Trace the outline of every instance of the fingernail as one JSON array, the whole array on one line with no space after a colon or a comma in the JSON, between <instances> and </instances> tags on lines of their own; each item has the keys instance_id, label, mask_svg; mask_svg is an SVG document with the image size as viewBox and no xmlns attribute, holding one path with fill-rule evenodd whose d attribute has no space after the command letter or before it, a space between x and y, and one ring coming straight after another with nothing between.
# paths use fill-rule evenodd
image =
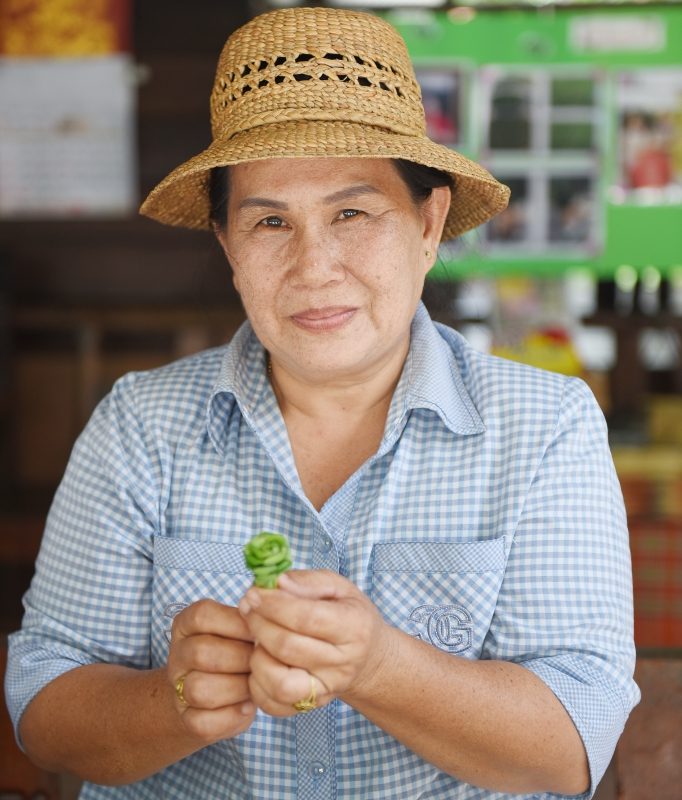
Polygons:
<instances>
[{"instance_id":1,"label":"fingernail","mask_svg":"<svg viewBox=\"0 0 682 800\"><path fill-rule=\"evenodd\" d=\"M245 598L242 598L238 605L239 610L242 616L247 616L251 610L251 606Z\"/></svg>"},{"instance_id":2,"label":"fingernail","mask_svg":"<svg viewBox=\"0 0 682 800\"><path fill-rule=\"evenodd\" d=\"M252 714L254 710L254 704L250 702L245 702L240 709L241 715L248 716Z\"/></svg>"}]
</instances>

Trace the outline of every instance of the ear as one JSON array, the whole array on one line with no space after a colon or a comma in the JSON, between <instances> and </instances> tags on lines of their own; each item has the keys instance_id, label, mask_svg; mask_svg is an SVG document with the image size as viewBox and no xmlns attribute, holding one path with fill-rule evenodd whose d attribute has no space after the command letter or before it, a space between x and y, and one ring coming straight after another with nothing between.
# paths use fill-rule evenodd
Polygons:
<instances>
[{"instance_id":1,"label":"ear","mask_svg":"<svg viewBox=\"0 0 682 800\"><path fill-rule=\"evenodd\" d=\"M235 290L240 293L238 278L234 268L232 264L227 246L226 230L218 227L217 225L213 224L213 231L224 254L228 265L230 268L232 275L232 280Z\"/></svg>"},{"instance_id":2,"label":"ear","mask_svg":"<svg viewBox=\"0 0 682 800\"><path fill-rule=\"evenodd\" d=\"M423 242L425 251L436 252L439 244L451 202L451 191L449 187L437 187L433 189L430 196L422 206L422 214L424 222L423 235Z\"/></svg>"}]
</instances>

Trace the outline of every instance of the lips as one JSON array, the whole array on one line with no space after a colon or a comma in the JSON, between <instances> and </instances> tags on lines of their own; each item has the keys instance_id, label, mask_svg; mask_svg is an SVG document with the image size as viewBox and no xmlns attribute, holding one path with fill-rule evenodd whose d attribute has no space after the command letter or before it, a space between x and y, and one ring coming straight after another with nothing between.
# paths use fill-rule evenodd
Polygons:
<instances>
[{"instance_id":1,"label":"lips","mask_svg":"<svg viewBox=\"0 0 682 800\"><path fill-rule=\"evenodd\" d=\"M298 326L307 330L314 331L327 331L336 330L343 327L352 319L358 308L346 306L330 306L321 308L310 308L296 313L291 316L292 321Z\"/></svg>"}]
</instances>

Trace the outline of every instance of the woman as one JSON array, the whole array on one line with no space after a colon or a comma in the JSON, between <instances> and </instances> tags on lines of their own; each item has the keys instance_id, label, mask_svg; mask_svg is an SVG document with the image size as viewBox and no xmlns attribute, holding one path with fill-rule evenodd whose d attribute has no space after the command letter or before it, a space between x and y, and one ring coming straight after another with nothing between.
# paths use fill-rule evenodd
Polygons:
<instances>
[{"instance_id":1,"label":"woman","mask_svg":"<svg viewBox=\"0 0 682 800\"><path fill-rule=\"evenodd\" d=\"M123 377L100 406L77 444L50 514L22 630L12 637L7 689L17 731L28 754L48 768L71 770L86 780L82 798L217 797L469 798L593 793L638 692L632 680L631 590L625 518L599 409L583 383L474 353L456 332L431 322L419 298L440 241L484 222L506 205L508 191L479 166L426 139L418 90L403 42L387 24L367 14L304 8L277 11L258 17L229 38L220 60L211 101L214 141L206 151L178 168L151 193L141 211L166 223L213 228L228 258L248 319L230 344L149 373ZM290 540L296 568L273 591L251 588L241 549L260 530L282 531Z\"/></svg>"}]
</instances>

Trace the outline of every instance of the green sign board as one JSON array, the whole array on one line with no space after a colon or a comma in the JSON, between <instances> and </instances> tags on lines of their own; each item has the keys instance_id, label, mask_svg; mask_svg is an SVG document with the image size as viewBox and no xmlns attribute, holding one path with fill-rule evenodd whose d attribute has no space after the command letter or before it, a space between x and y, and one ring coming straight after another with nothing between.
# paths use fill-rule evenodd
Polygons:
<instances>
[{"instance_id":1,"label":"green sign board","mask_svg":"<svg viewBox=\"0 0 682 800\"><path fill-rule=\"evenodd\" d=\"M404 35L420 80L430 136L480 162L513 190L509 209L482 229L470 233L442 251L441 265L431 274L437 278L455 278L471 274L556 273L580 266L606 277L625 264L640 271L651 265L665 273L682 265L682 5L598 7L563 7L499 9L458 7L449 12L409 11L385 15Z\"/></svg>"}]
</instances>

